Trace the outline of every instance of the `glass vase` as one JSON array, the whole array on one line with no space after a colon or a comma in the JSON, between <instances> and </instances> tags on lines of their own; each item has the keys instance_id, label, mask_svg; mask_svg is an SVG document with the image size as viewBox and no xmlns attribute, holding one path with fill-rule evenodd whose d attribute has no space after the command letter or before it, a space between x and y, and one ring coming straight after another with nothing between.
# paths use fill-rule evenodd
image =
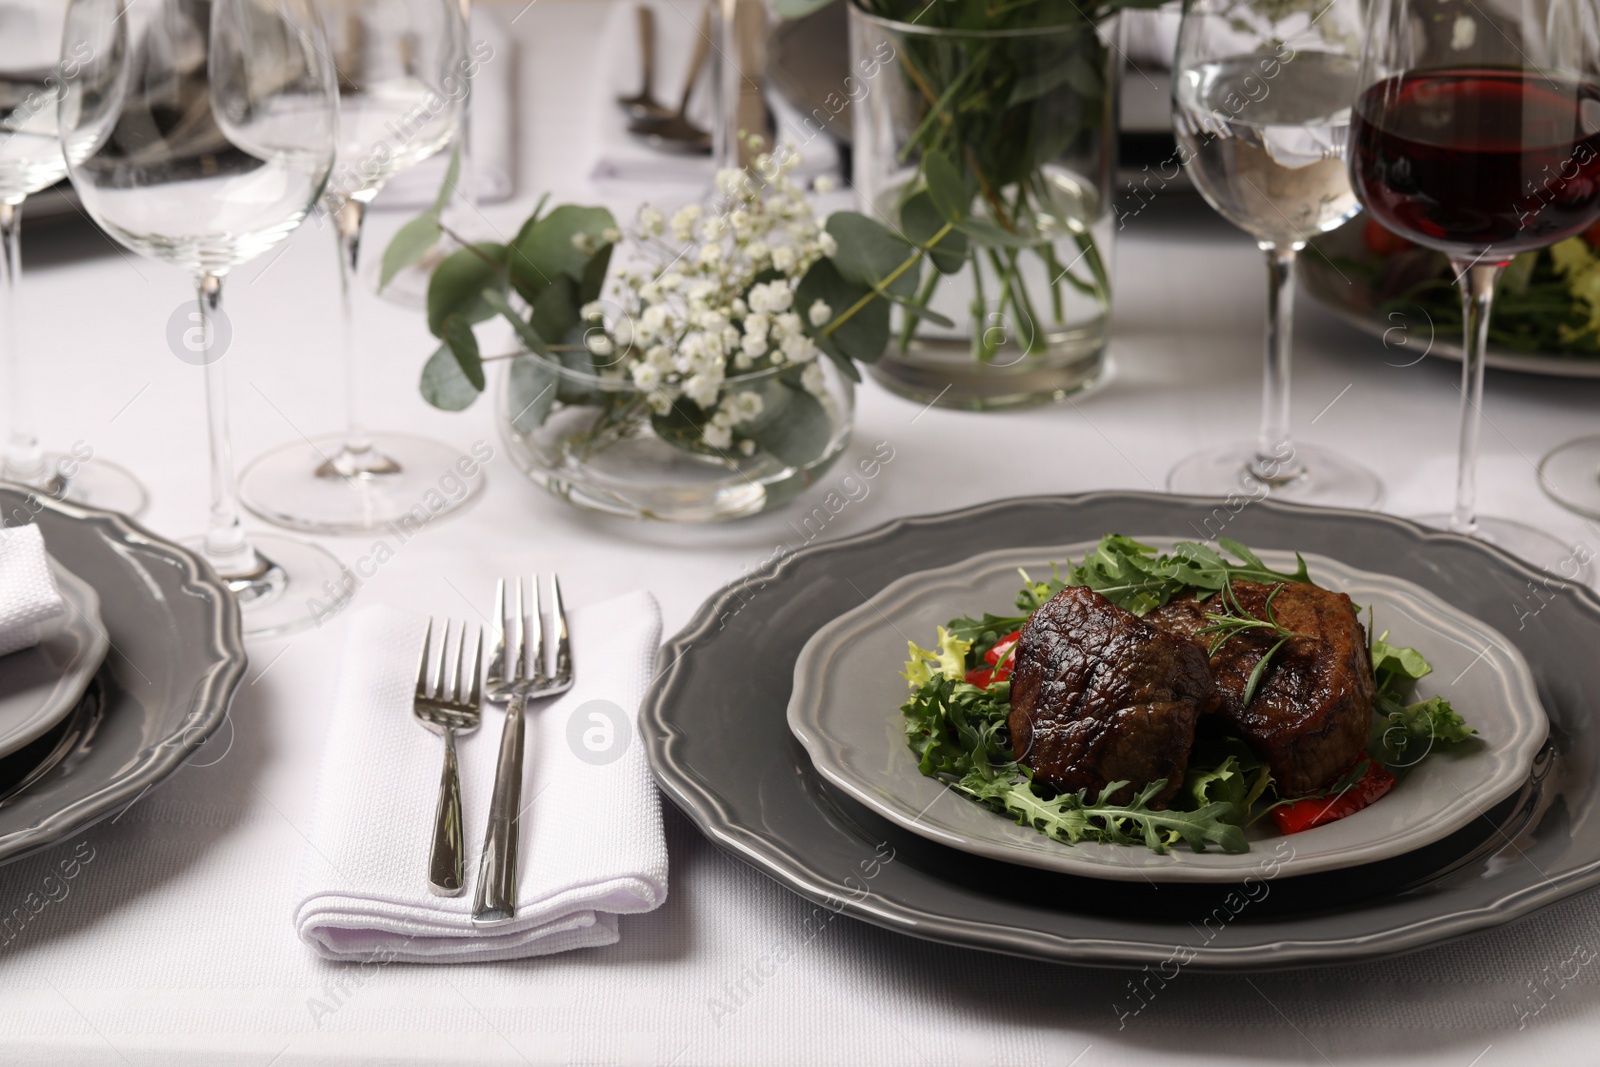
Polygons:
<instances>
[{"instance_id":1,"label":"glass vase","mask_svg":"<svg viewBox=\"0 0 1600 1067\"><path fill-rule=\"evenodd\" d=\"M894 21L871 13L850 0L850 31L853 62L853 181L861 211L888 224L899 222L905 202L928 188L923 158L932 153L955 163L970 198L958 230L965 246L960 263L925 272L924 285L910 303L895 306L890 346L870 373L890 390L921 402L966 409L1012 408L1063 399L1096 383L1105 369L1114 229L1109 190L1115 164L1117 96L1121 69L1117 17L1022 29L954 30Z\"/></svg>"},{"instance_id":2,"label":"glass vase","mask_svg":"<svg viewBox=\"0 0 1600 1067\"><path fill-rule=\"evenodd\" d=\"M699 406L670 390L645 390L618 367L596 370L586 360L572 361L525 351L509 358L501 382L496 418L510 458L535 482L574 505L616 515L681 523L716 522L758 514L785 502L815 482L832 465L848 443L853 420L853 383L827 358L808 365L802 382L792 367L727 376L717 399L756 397L745 410L753 413L720 433L707 433Z\"/></svg>"}]
</instances>

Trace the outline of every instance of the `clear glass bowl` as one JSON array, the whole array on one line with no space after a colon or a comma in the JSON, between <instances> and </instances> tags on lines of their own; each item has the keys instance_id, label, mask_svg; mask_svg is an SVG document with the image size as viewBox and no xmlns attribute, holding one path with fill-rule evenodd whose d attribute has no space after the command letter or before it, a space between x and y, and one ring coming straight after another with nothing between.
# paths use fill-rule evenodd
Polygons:
<instances>
[{"instance_id":1,"label":"clear glass bowl","mask_svg":"<svg viewBox=\"0 0 1600 1067\"><path fill-rule=\"evenodd\" d=\"M520 352L505 362L499 385L497 422L511 458L531 479L569 503L606 513L671 522L707 523L755 515L786 502L808 486L831 466L848 443L854 417L853 384L829 359L818 359L823 381L817 395L796 388L792 369L770 369L726 378L722 386L725 396L751 392L763 398L761 415L733 428L734 443L721 448L708 444L696 428L680 416L689 407L681 403L665 416L655 414L646 392L619 372L596 374L532 352Z\"/></svg>"}]
</instances>

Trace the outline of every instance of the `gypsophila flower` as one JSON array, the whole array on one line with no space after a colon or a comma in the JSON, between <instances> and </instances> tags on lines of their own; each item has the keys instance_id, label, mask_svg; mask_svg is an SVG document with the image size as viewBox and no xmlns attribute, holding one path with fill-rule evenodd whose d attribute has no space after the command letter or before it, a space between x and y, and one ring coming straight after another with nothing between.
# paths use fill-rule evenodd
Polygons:
<instances>
[{"instance_id":1,"label":"gypsophila flower","mask_svg":"<svg viewBox=\"0 0 1600 1067\"><path fill-rule=\"evenodd\" d=\"M814 180L813 187L814 191L820 195L825 195L835 190L835 182L831 176L825 174L819 176Z\"/></svg>"},{"instance_id":2,"label":"gypsophila flower","mask_svg":"<svg viewBox=\"0 0 1600 1067\"><path fill-rule=\"evenodd\" d=\"M836 254L837 250L837 244L835 238L829 233L824 230L817 235L817 243L822 255L830 257Z\"/></svg>"},{"instance_id":3,"label":"gypsophila flower","mask_svg":"<svg viewBox=\"0 0 1600 1067\"><path fill-rule=\"evenodd\" d=\"M770 153L758 139L752 169L728 168L716 173L717 207L691 204L667 213L650 205L640 206L627 233L602 232L588 241L619 242L617 267L601 300L586 303L580 311L587 328L583 345L608 366L600 372L635 385L651 413L694 420L692 432L709 448L753 456L761 451L755 439L740 436L740 428L766 417L785 418L787 411L771 409L772 387L807 388L827 407L827 379L818 363L820 351L808 330L819 330L834 317L829 302L808 297L803 306L796 303L795 288L810 267L837 246L819 224L806 198L806 183L794 177L800 156L787 145ZM741 376L767 372L761 388L750 388Z\"/></svg>"}]
</instances>

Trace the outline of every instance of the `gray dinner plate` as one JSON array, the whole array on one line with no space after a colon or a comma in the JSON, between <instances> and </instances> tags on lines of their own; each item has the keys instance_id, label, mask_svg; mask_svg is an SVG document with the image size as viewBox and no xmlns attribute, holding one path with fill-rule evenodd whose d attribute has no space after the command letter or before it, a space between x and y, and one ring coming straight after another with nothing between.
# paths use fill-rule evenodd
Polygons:
<instances>
[{"instance_id":1,"label":"gray dinner plate","mask_svg":"<svg viewBox=\"0 0 1600 1067\"><path fill-rule=\"evenodd\" d=\"M19 751L59 725L75 709L105 657L109 644L100 616L99 599L91 584L73 574L53 556L47 556L49 570L65 606L62 614L40 625L38 644L0 657L0 758Z\"/></svg>"},{"instance_id":2,"label":"gray dinner plate","mask_svg":"<svg viewBox=\"0 0 1600 1067\"><path fill-rule=\"evenodd\" d=\"M1283 968L1375 958L1405 952L1513 921L1600 881L1600 598L1586 588L1568 586L1488 545L1389 516L1275 503L1233 503L1148 493L1108 492L1002 501L946 514L900 520L850 539L803 548L715 595L661 652L662 670L641 707L641 730L661 787L713 841L791 889L830 908L908 935L1048 960L1106 966L1158 965L1176 958L1208 970ZM1411 582L1505 635L1529 663L1551 735L1522 788L1452 835L1397 857L1340 870L1286 877L1272 853L1252 873L1255 890L1242 896L1237 886L1110 882L1002 862L937 845L869 810L821 778L788 728L786 717L796 659L812 633L910 572L947 566L986 551L1092 540L1113 530L1176 537L1232 537L1259 549L1303 550Z\"/></svg>"},{"instance_id":3,"label":"gray dinner plate","mask_svg":"<svg viewBox=\"0 0 1600 1067\"><path fill-rule=\"evenodd\" d=\"M124 516L91 508L49 502L10 485L0 487L0 514L7 524L31 521L39 525L51 555L96 591L110 651L94 679L98 716L81 743L52 769L0 805L0 863L50 845L119 810L178 767L223 721L246 664L236 600L208 566L190 551L151 534Z\"/></svg>"}]
</instances>

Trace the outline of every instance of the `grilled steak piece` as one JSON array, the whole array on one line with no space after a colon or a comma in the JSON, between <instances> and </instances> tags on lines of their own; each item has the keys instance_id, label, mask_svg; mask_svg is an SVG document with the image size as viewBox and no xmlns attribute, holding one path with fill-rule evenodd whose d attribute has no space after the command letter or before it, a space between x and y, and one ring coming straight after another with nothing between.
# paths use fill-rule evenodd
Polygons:
<instances>
[{"instance_id":1,"label":"grilled steak piece","mask_svg":"<svg viewBox=\"0 0 1600 1067\"><path fill-rule=\"evenodd\" d=\"M1065 792L1086 789L1092 798L1111 782L1126 780L1131 784L1113 795L1112 802L1125 803L1140 788L1160 778L1168 784L1151 803L1162 808L1182 785L1198 717L1216 702L1204 649L1186 637L1158 628L1083 586L1063 590L1032 614L1022 633L1016 652L1008 723L1016 759L1030 767L1037 779Z\"/></svg>"},{"instance_id":2,"label":"grilled steak piece","mask_svg":"<svg viewBox=\"0 0 1600 1067\"><path fill-rule=\"evenodd\" d=\"M1252 744L1269 765L1280 792L1287 797L1316 791L1330 785L1360 757L1366 747L1375 691L1365 630L1349 597L1310 584L1289 582L1273 599L1273 614L1282 626L1303 636L1290 639L1271 659L1248 706L1243 701L1251 672L1279 637L1267 630L1244 631L1229 637L1209 664L1220 700L1216 711L1237 734ZM1202 603L1191 596L1180 597L1146 615L1144 620L1175 634L1192 635L1206 626L1205 612L1225 613L1226 603L1219 594ZM1265 619L1265 603L1274 586L1240 579L1231 586L1240 606L1252 616ZM1204 651L1211 638L1193 637Z\"/></svg>"}]
</instances>

